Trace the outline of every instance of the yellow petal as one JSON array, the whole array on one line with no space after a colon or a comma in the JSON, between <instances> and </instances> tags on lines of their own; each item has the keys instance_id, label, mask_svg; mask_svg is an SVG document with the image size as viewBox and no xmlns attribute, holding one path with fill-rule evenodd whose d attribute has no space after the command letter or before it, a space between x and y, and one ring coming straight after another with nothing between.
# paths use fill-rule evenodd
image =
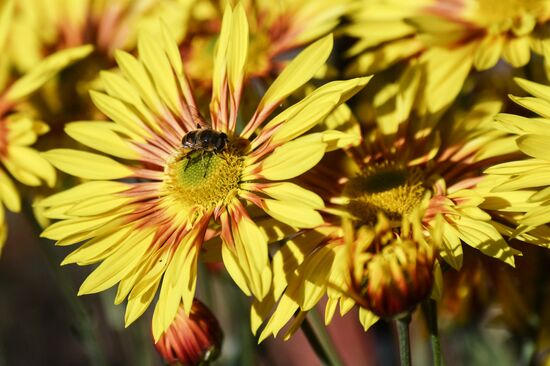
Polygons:
<instances>
[{"instance_id":1,"label":"yellow petal","mask_svg":"<svg viewBox=\"0 0 550 366\"><path fill-rule=\"evenodd\" d=\"M41 233L41 237L45 237L54 240L58 240L78 234L82 233L86 233L98 228L108 223L113 220L113 215L106 215L95 218L84 218L70 219L56 222L48 227Z\"/></svg>"},{"instance_id":2,"label":"yellow petal","mask_svg":"<svg viewBox=\"0 0 550 366\"><path fill-rule=\"evenodd\" d=\"M142 119L143 117L143 122L154 129L157 124L154 116L147 106L143 102L137 89L123 77L117 73L105 71L100 72L101 81L108 95L132 106L136 109ZM143 127L139 125L140 126L132 126L139 129L129 131L125 129L123 131L125 134L133 137L135 134L144 136L148 134L140 131Z\"/></svg>"},{"instance_id":3,"label":"yellow petal","mask_svg":"<svg viewBox=\"0 0 550 366\"><path fill-rule=\"evenodd\" d=\"M332 50L333 40L332 35L328 35L309 46L304 50L286 66L282 72L267 90L259 104L258 111L267 106L276 105L290 94L310 80L326 61Z\"/></svg>"},{"instance_id":4,"label":"yellow petal","mask_svg":"<svg viewBox=\"0 0 550 366\"><path fill-rule=\"evenodd\" d=\"M289 108L291 111L285 113L286 116L285 121L282 125L273 135L273 143L277 144L291 140L303 134L325 118L339 105L347 100L359 91L367 84L371 77L365 77L342 81L335 81L324 85L317 89L301 101ZM277 116L265 127L270 127L278 124L282 121Z\"/></svg>"},{"instance_id":5,"label":"yellow petal","mask_svg":"<svg viewBox=\"0 0 550 366\"><path fill-rule=\"evenodd\" d=\"M249 39L247 18L243 7L241 3L238 3L233 12L231 24L231 36L228 41L227 50L227 64L229 85L233 91L237 90L242 86L242 82L244 75L245 67L248 51L248 43Z\"/></svg>"},{"instance_id":6,"label":"yellow petal","mask_svg":"<svg viewBox=\"0 0 550 366\"><path fill-rule=\"evenodd\" d=\"M514 80L519 86L530 94L534 96L545 100L550 102L550 86L541 84L528 80L520 78L514 78Z\"/></svg>"},{"instance_id":7,"label":"yellow petal","mask_svg":"<svg viewBox=\"0 0 550 366\"><path fill-rule=\"evenodd\" d=\"M165 103L174 113L178 114L180 110L180 100L178 90L170 63L166 54L157 39L144 31L140 33L138 41L138 49L139 57L151 76L158 92L160 96Z\"/></svg>"},{"instance_id":8,"label":"yellow petal","mask_svg":"<svg viewBox=\"0 0 550 366\"><path fill-rule=\"evenodd\" d=\"M154 298L158 288L160 281L151 281L145 291L144 291L138 296L130 296L127 305L125 315L125 327L128 327L130 325L145 312Z\"/></svg>"},{"instance_id":9,"label":"yellow petal","mask_svg":"<svg viewBox=\"0 0 550 366\"><path fill-rule=\"evenodd\" d=\"M22 169L39 178L45 181L49 187L53 187L56 180L56 172L47 160L42 157L36 150L23 146L11 146L8 148L10 160L20 169Z\"/></svg>"},{"instance_id":10,"label":"yellow petal","mask_svg":"<svg viewBox=\"0 0 550 366\"><path fill-rule=\"evenodd\" d=\"M128 141L119 136L112 128L118 126L110 122L86 121L84 122L75 122L66 124L65 128L65 132L75 140L83 144L101 152L125 159L138 159L139 155L131 146Z\"/></svg>"},{"instance_id":11,"label":"yellow petal","mask_svg":"<svg viewBox=\"0 0 550 366\"><path fill-rule=\"evenodd\" d=\"M490 174L512 175L529 172L542 168L546 167L547 163L545 160L531 159L524 159L526 160L511 161L507 163L498 164L485 170L485 173Z\"/></svg>"},{"instance_id":12,"label":"yellow petal","mask_svg":"<svg viewBox=\"0 0 550 366\"><path fill-rule=\"evenodd\" d=\"M550 208L547 204L543 206L537 207L533 209L528 212L521 218L520 223L524 225L534 227L542 225L550 222Z\"/></svg>"},{"instance_id":13,"label":"yellow petal","mask_svg":"<svg viewBox=\"0 0 550 366\"><path fill-rule=\"evenodd\" d=\"M169 27L166 23L162 22L161 23L162 38L161 36L162 47L166 53L168 57L170 63L175 72L176 75L183 75L184 71L180 52L177 46L177 41L172 35L171 31Z\"/></svg>"},{"instance_id":14,"label":"yellow petal","mask_svg":"<svg viewBox=\"0 0 550 366\"><path fill-rule=\"evenodd\" d=\"M323 208L324 204L322 198L318 195L293 183L286 182L269 183L266 187L262 187L261 191L265 193L276 200L294 203L303 205L307 207L316 208Z\"/></svg>"},{"instance_id":15,"label":"yellow petal","mask_svg":"<svg viewBox=\"0 0 550 366\"><path fill-rule=\"evenodd\" d=\"M319 212L309 207L287 201L282 201L267 199L264 200L265 205L264 209L269 215L278 220L291 226L299 228L311 228L319 226L324 222Z\"/></svg>"},{"instance_id":16,"label":"yellow petal","mask_svg":"<svg viewBox=\"0 0 550 366\"><path fill-rule=\"evenodd\" d=\"M234 252L230 250L228 245L224 244L222 246L222 257L224 266L237 286L241 289L245 295L250 296L251 294L250 287L246 278L244 274L244 270L242 269L238 259L234 253Z\"/></svg>"},{"instance_id":17,"label":"yellow petal","mask_svg":"<svg viewBox=\"0 0 550 366\"><path fill-rule=\"evenodd\" d=\"M0 198L9 210L13 212L19 212L21 207L19 194L15 186L12 181L4 171L0 168ZM2 211L2 223L3 221L3 208Z\"/></svg>"},{"instance_id":18,"label":"yellow petal","mask_svg":"<svg viewBox=\"0 0 550 366\"><path fill-rule=\"evenodd\" d=\"M521 151L530 156L541 159L545 160L550 161L550 154L549 156L550 148L550 136L544 136L532 134L528 134L519 137L516 141Z\"/></svg>"},{"instance_id":19,"label":"yellow petal","mask_svg":"<svg viewBox=\"0 0 550 366\"><path fill-rule=\"evenodd\" d=\"M115 193L122 192L131 188L131 185L125 183L109 181L94 181L81 184L50 196L34 204L39 207L58 206L69 204L73 205L89 198L100 196L109 196Z\"/></svg>"},{"instance_id":20,"label":"yellow petal","mask_svg":"<svg viewBox=\"0 0 550 366\"><path fill-rule=\"evenodd\" d=\"M473 45L469 45L449 50L445 48L431 48L423 57L427 60L426 68L431 71L427 74L426 96L426 100L430 112L436 112L453 101L460 91L471 68L473 60Z\"/></svg>"},{"instance_id":21,"label":"yellow petal","mask_svg":"<svg viewBox=\"0 0 550 366\"><path fill-rule=\"evenodd\" d=\"M500 57L502 50L504 39L500 34L493 36L486 36L480 44L476 51L474 55L474 65L476 69L482 71L490 68L494 66L498 61Z\"/></svg>"},{"instance_id":22,"label":"yellow petal","mask_svg":"<svg viewBox=\"0 0 550 366\"><path fill-rule=\"evenodd\" d=\"M43 156L53 165L57 168L69 174L83 178L90 179L116 179L128 177L132 175L132 170L110 158L100 155L87 152L68 149L55 149L44 153Z\"/></svg>"},{"instance_id":23,"label":"yellow petal","mask_svg":"<svg viewBox=\"0 0 550 366\"><path fill-rule=\"evenodd\" d=\"M545 118L550 118L550 102L540 98L526 97L522 97L510 96L510 98L516 103L536 113Z\"/></svg>"},{"instance_id":24,"label":"yellow petal","mask_svg":"<svg viewBox=\"0 0 550 366\"><path fill-rule=\"evenodd\" d=\"M275 337L278 333L286 324L292 317L299 307L296 301L290 297L285 294L281 299L273 315L268 322L259 337L258 343L260 343L272 334Z\"/></svg>"},{"instance_id":25,"label":"yellow petal","mask_svg":"<svg viewBox=\"0 0 550 366\"><path fill-rule=\"evenodd\" d=\"M430 298L435 300L437 301L441 301L443 293L443 277L440 263L437 259L434 264L434 282L432 288L431 295L430 293Z\"/></svg>"},{"instance_id":26,"label":"yellow petal","mask_svg":"<svg viewBox=\"0 0 550 366\"><path fill-rule=\"evenodd\" d=\"M8 0L3 2L2 7L0 10L0 49L6 50L6 44L11 27L11 21L13 16L14 2L13 0ZM3 222L3 216L2 219Z\"/></svg>"},{"instance_id":27,"label":"yellow petal","mask_svg":"<svg viewBox=\"0 0 550 366\"><path fill-rule=\"evenodd\" d=\"M529 62L531 49L530 51L529 38L527 37L519 37L515 38L513 37L505 42L502 51L502 55L504 59L514 67L521 67L525 65Z\"/></svg>"},{"instance_id":28,"label":"yellow petal","mask_svg":"<svg viewBox=\"0 0 550 366\"><path fill-rule=\"evenodd\" d=\"M157 115L162 115L164 111L162 104L155 90L155 88L147 71L143 65L131 55L129 53L118 50L115 53L115 58L125 78L133 85L135 89L139 91L141 97L149 108Z\"/></svg>"},{"instance_id":29,"label":"yellow petal","mask_svg":"<svg viewBox=\"0 0 550 366\"><path fill-rule=\"evenodd\" d=\"M463 252L461 243L458 234L456 230L451 224L444 221L442 225L442 232L443 236L440 249L442 249L440 253L443 259L452 267L458 271L462 267L463 259Z\"/></svg>"},{"instance_id":30,"label":"yellow petal","mask_svg":"<svg viewBox=\"0 0 550 366\"><path fill-rule=\"evenodd\" d=\"M137 115L125 104L119 100L110 96L94 91L90 91L90 97L99 110L101 111L113 121L120 125L124 130L129 132L129 136L138 141L144 141L143 137L147 138L149 134L143 129L143 123Z\"/></svg>"},{"instance_id":31,"label":"yellow petal","mask_svg":"<svg viewBox=\"0 0 550 366\"><path fill-rule=\"evenodd\" d=\"M94 197L84 200L82 200L71 207L66 212L67 215L76 216L92 216L107 213L131 203L135 198L125 196L109 195L101 195L103 196Z\"/></svg>"},{"instance_id":32,"label":"yellow petal","mask_svg":"<svg viewBox=\"0 0 550 366\"><path fill-rule=\"evenodd\" d=\"M30 94L39 88L54 76L61 70L71 64L89 55L92 51L93 47L89 45L73 48L57 52L43 60L40 64L36 66L28 73L12 84L5 96L6 100L16 101Z\"/></svg>"},{"instance_id":33,"label":"yellow petal","mask_svg":"<svg viewBox=\"0 0 550 366\"><path fill-rule=\"evenodd\" d=\"M220 103L226 103L226 101L220 99L223 92L224 84L227 80L226 70L227 72L227 53L232 25L233 12L231 6L226 6L225 8L221 26L220 34L216 46L214 56L214 67L212 73L212 94L210 110L215 111L221 110Z\"/></svg>"},{"instance_id":34,"label":"yellow petal","mask_svg":"<svg viewBox=\"0 0 550 366\"><path fill-rule=\"evenodd\" d=\"M506 182L502 184L494 189L497 192L501 192L509 190L513 190L536 187L540 187L547 186L550 181L550 166L545 167L532 171L526 172L516 177L510 179Z\"/></svg>"},{"instance_id":35,"label":"yellow petal","mask_svg":"<svg viewBox=\"0 0 550 366\"><path fill-rule=\"evenodd\" d=\"M267 179L272 180L283 180L293 178L305 172L317 164L321 159L325 152L326 144L320 141L304 143L301 137L277 148L266 158L261 163L261 170L260 174Z\"/></svg>"},{"instance_id":36,"label":"yellow petal","mask_svg":"<svg viewBox=\"0 0 550 366\"><path fill-rule=\"evenodd\" d=\"M500 260L514 267L514 255L520 254L520 252L510 247L494 227L489 223L471 219L462 216L457 227L459 238L469 245L479 250L483 253L487 255Z\"/></svg>"},{"instance_id":37,"label":"yellow petal","mask_svg":"<svg viewBox=\"0 0 550 366\"><path fill-rule=\"evenodd\" d=\"M363 326L365 332L373 325L379 320L379 317L374 314L366 309L361 307L359 309L359 318L360 322Z\"/></svg>"},{"instance_id":38,"label":"yellow petal","mask_svg":"<svg viewBox=\"0 0 550 366\"><path fill-rule=\"evenodd\" d=\"M237 226L232 234L235 246L233 250L240 263L240 267L252 293L257 299L262 300L267 294L271 285L272 276L268 256L267 239L252 220L247 217L241 217L237 223ZM224 243L224 247L230 245Z\"/></svg>"},{"instance_id":39,"label":"yellow petal","mask_svg":"<svg viewBox=\"0 0 550 366\"><path fill-rule=\"evenodd\" d=\"M131 226L121 227L119 230L107 234L107 235L95 237L79 247L64 258L60 265L76 263L80 265L86 265L95 263L105 258L123 242L127 238L132 234L135 228Z\"/></svg>"},{"instance_id":40,"label":"yellow petal","mask_svg":"<svg viewBox=\"0 0 550 366\"><path fill-rule=\"evenodd\" d=\"M142 229L142 231L128 237L118 247L116 251L107 258L90 274L82 284L77 295L96 293L107 289L113 286L134 269L142 260L143 256L149 247L155 233L146 231Z\"/></svg>"},{"instance_id":41,"label":"yellow petal","mask_svg":"<svg viewBox=\"0 0 550 366\"><path fill-rule=\"evenodd\" d=\"M184 308L187 314L190 310L190 304L187 303L187 294L189 291L194 292L194 284L196 281L196 271L191 270L197 258L196 244L193 240L197 237L192 234L192 238L185 238L179 245L165 272L159 296L159 299L153 315L153 336L156 342L161 335L170 325L176 314L178 307L184 299Z\"/></svg>"}]
</instances>

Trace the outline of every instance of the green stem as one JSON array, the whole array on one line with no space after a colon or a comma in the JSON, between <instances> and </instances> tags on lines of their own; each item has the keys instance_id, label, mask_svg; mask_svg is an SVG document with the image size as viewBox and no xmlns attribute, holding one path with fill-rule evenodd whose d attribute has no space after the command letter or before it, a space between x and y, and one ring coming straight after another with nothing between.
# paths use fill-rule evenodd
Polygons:
<instances>
[{"instance_id":1,"label":"green stem","mask_svg":"<svg viewBox=\"0 0 550 366\"><path fill-rule=\"evenodd\" d=\"M335 366L342 366L343 363L331 339L321 318L315 309L312 309L302 323L301 328L313 349L324 365Z\"/></svg>"},{"instance_id":2,"label":"green stem","mask_svg":"<svg viewBox=\"0 0 550 366\"><path fill-rule=\"evenodd\" d=\"M411 318L409 313L405 316L394 320L397 331L399 343L400 362L401 366L411 366L411 354L410 347L409 326Z\"/></svg>"},{"instance_id":3,"label":"green stem","mask_svg":"<svg viewBox=\"0 0 550 366\"><path fill-rule=\"evenodd\" d=\"M440 341L438 332L437 311L437 304L435 300L429 299L423 303L422 307L427 324L430 335L431 349L432 350L433 364L435 366L443 366L443 362Z\"/></svg>"}]
</instances>

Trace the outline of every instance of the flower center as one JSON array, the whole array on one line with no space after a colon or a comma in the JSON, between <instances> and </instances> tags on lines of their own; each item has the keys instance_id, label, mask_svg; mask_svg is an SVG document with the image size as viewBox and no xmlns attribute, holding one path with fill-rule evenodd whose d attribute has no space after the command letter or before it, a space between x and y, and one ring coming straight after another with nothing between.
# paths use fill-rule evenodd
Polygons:
<instances>
[{"instance_id":1,"label":"flower center","mask_svg":"<svg viewBox=\"0 0 550 366\"><path fill-rule=\"evenodd\" d=\"M403 216L410 212L421 203L426 190L422 182L423 177L421 171L417 168L403 168L390 165L368 167L362 174L350 180L347 184L344 190L344 194L349 200L347 207L350 213L351 213L362 221L369 224L377 222L377 212L383 212L386 216L392 220L400 220Z\"/></svg>"},{"instance_id":2,"label":"flower center","mask_svg":"<svg viewBox=\"0 0 550 366\"><path fill-rule=\"evenodd\" d=\"M237 193L243 165L243 158L233 150L218 152L196 151L186 154L181 152L167 165L166 170L165 188L168 193L187 208L197 208L205 212L229 203Z\"/></svg>"}]
</instances>

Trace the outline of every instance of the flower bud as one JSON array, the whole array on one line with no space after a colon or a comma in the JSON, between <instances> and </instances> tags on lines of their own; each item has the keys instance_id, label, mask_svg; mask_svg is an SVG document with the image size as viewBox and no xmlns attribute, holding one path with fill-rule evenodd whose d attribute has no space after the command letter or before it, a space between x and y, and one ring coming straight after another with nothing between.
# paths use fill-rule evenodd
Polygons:
<instances>
[{"instance_id":1,"label":"flower bud","mask_svg":"<svg viewBox=\"0 0 550 366\"><path fill-rule=\"evenodd\" d=\"M202 303L198 300L194 300L188 317L181 305L171 325L162 335L159 340L154 346L166 362L171 365L182 365L187 366L204 364L212 361L217 358L220 352L223 336L221 328L214 314Z\"/></svg>"},{"instance_id":2,"label":"flower bud","mask_svg":"<svg viewBox=\"0 0 550 366\"><path fill-rule=\"evenodd\" d=\"M392 229L385 217L381 216L375 230L364 228L360 229L353 245L354 250L350 263L351 290L361 305L380 317L393 317L412 310L416 305L429 297L434 279L434 265L435 259L433 247L425 241L418 224L407 228L402 227L399 234Z\"/></svg>"}]
</instances>

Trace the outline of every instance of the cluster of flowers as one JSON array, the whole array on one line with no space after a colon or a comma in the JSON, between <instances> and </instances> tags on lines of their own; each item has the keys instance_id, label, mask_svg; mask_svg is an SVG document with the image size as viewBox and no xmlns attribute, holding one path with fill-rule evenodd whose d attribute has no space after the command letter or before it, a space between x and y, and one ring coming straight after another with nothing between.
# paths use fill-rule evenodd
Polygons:
<instances>
[{"instance_id":1,"label":"cluster of flowers","mask_svg":"<svg viewBox=\"0 0 550 366\"><path fill-rule=\"evenodd\" d=\"M326 297L325 323L329 324L338 307L343 315L356 306L365 331L380 319L409 314L421 302L441 299L447 273L464 270L464 254L490 256L513 267L515 259L528 244L550 248L550 86L544 85L550 76L550 1L540 0L416 0L341 0L223 1L189 0L139 1L80 1L4 0L0 15L0 139L1 248L7 236L3 207L17 213L21 207L18 183L40 189L22 191L33 204L35 216L44 228L42 236L62 245L77 245L61 264L98 265L82 284L78 294L96 293L118 285L115 303L126 301L126 326L141 316L156 298L151 326L156 344L168 360L193 363L178 342L178 330L203 332L205 328L185 323L201 314L213 318L195 298L198 261L221 262L235 283L251 300L252 329L262 340L285 329L289 338L318 303ZM215 354L201 332L199 360ZM218 331L210 331L216 344L222 339ZM509 91L533 96L506 97Z\"/></svg>"}]
</instances>

